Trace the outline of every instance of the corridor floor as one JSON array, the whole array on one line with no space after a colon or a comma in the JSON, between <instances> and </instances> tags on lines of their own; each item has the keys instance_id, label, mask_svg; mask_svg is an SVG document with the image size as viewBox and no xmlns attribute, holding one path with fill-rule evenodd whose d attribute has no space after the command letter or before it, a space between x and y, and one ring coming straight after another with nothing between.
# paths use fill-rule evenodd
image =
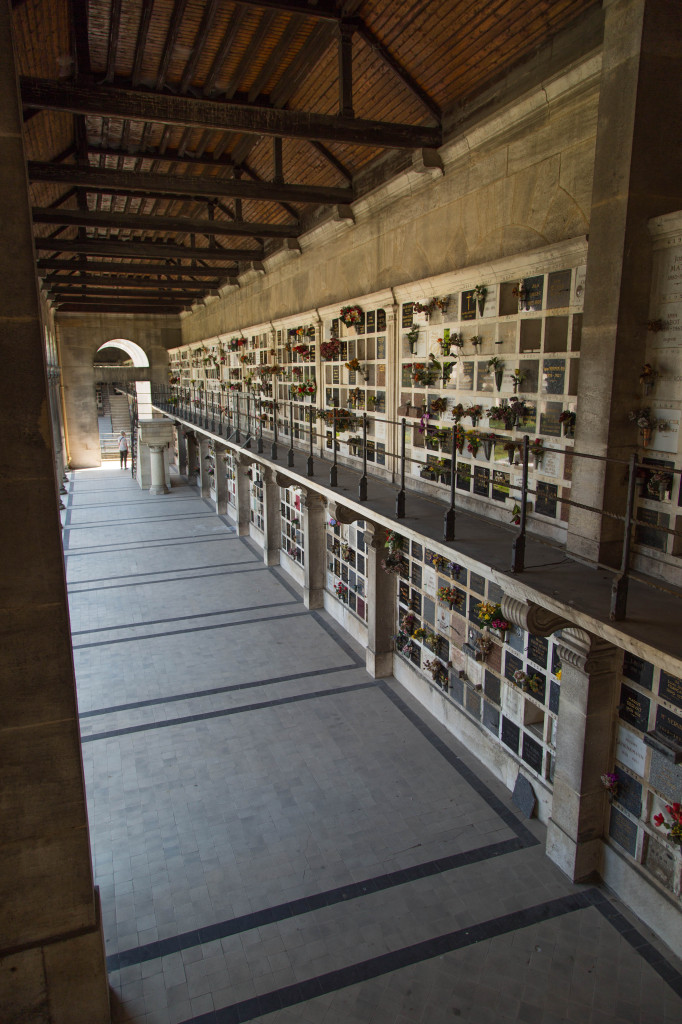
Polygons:
<instances>
[{"instance_id":1,"label":"corridor floor","mask_svg":"<svg viewBox=\"0 0 682 1024\"><path fill-rule=\"evenodd\" d=\"M543 854L544 828L518 814L508 793L463 747L416 705L393 679L373 680L365 672L361 648L323 612L305 610L299 590L280 568L266 568L255 544L237 534L176 476L170 495L152 498L117 468L70 473L64 536L95 880L100 888L114 1021L138 1024L230 1024L254 1020L269 1024L561 1024L678 1024L682 1017L681 963L602 888L571 885Z\"/></svg>"}]
</instances>

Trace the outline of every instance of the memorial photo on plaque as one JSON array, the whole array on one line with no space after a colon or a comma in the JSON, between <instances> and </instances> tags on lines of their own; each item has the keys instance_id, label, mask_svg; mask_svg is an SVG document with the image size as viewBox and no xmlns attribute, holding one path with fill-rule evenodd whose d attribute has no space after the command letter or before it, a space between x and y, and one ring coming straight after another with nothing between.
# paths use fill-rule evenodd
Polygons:
<instances>
[{"instance_id":1,"label":"memorial photo on plaque","mask_svg":"<svg viewBox=\"0 0 682 1024\"><path fill-rule=\"evenodd\" d=\"M635 728L643 732L648 731L648 726L650 706L650 700L631 688L623 684L621 688L619 714L622 719Z\"/></svg>"}]
</instances>

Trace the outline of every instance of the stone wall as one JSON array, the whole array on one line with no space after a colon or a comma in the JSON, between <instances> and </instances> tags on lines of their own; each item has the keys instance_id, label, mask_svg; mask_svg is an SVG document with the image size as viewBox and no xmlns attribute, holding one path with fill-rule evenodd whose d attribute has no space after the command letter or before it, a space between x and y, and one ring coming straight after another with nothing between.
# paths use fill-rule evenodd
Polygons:
<instances>
[{"instance_id":1,"label":"stone wall","mask_svg":"<svg viewBox=\"0 0 682 1024\"><path fill-rule=\"evenodd\" d=\"M167 372L167 350L180 343L181 336L177 317L156 317L148 316L92 314L86 315L62 314L57 316L56 326L62 372L68 455L72 468L86 468L100 465L100 452L95 392L96 377L93 362L97 349L105 342L119 338L133 341L144 350L149 360L151 381L160 384L165 383ZM146 370L143 379L150 379Z\"/></svg>"}]
</instances>

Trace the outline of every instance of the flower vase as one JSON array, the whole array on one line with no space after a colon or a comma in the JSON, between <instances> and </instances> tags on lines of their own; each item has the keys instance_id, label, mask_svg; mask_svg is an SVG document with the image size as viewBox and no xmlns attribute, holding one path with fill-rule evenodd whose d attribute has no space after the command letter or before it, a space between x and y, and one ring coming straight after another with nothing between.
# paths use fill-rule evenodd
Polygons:
<instances>
[{"instance_id":1,"label":"flower vase","mask_svg":"<svg viewBox=\"0 0 682 1024\"><path fill-rule=\"evenodd\" d=\"M643 428L641 432L642 436L642 445L644 449L648 448L651 437L652 432L651 428Z\"/></svg>"},{"instance_id":2,"label":"flower vase","mask_svg":"<svg viewBox=\"0 0 682 1024\"><path fill-rule=\"evenodd\" d=\"M493 443L492 441L483 441L483 448L486 459L489 460L491 456Z\"/></svg>"},{"instance_id":3,"label":"flower vase","mask_svg":"<svg viewBox=\"0 0 682 1024\"><path fill-rule=\"evenodd\" d=\"M562 424L563 430L563 436L567 438L573 438L573 427L567 423Z\"/></svg>"},{"instance_id":4,"label":"flower vase","mask_svg":"<svg viewBox=\"0 0 682 1024\"><path fill-rule=\"evenodd\" d=\"M654 381L650 379L645 379L642 383L644 395L649 395L653 389L654 385Z\"/></svg>"},{"instance_id":5,"label":"flower vase","mask_svg":"<svg viewBox=\"0 0 682 1024\"><path fill-rule=\"evenodd\" d=\"M417 341L411 342L413 341L408 342L409 346L410 354L416 354Z\"/></svg>"},{"instance_id":6,"label":"flower vase","mask_svg":"<svg viewBox=\"0 0 682 1024\"><path fill-rule=\"evenodd\" d=\"M478 419L478 417L471 417L472 426L474 429L477 425Z\"/></svg>"},{"instance_id":7,"label":"flower vase","mask_svg":"<svg viewBox=\"0 0 682 1024\"><path fill-rule=\"evenodd\" d=\"M497 390L500 391L502 387L503 377L503 370L495 370L495 382Z\"/></svg>"},{"instance_id":8,"label":"flower vase","mask_svg":"<svg viewBox=\"0 0 682 1024\"><path fill-rule=\"evenodd\" d=\"M486 300L485 298L480 298L477 300L478 312L479 317L483 316Z\"/></svg>"}]
</instances>

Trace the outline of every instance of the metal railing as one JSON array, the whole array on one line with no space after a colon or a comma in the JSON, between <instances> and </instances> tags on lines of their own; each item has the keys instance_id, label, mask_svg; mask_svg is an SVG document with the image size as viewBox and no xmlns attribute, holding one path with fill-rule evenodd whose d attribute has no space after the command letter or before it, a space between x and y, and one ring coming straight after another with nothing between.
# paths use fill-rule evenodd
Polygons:
<instances>
[{"instance_id":1,"label":"metal railing","mask_svg":"<svg viewBox=\"0 0 682 1024\"><path fill-rule=\"evenodd\" d=\"M152 402L159 409L248 450L255 440L258 454L264 451L264 432L271 437L270 459L278 462L280 437L288 435L287 466L294 466L294 450L307 451L306 475L313 478L315 471L314 456L326 462L330 461L329 487L338 487L339 432L360 424L362 428L362 443L345 441L350 455L362 458L362 473L358 485L358 501L368 501L367 444L368 416L366 412L356 415L335 409L318 410L312 405L303 407L307 415L295 421L293 402L232 390L224 398L224 406L219 401L223 396L191 387L152 388ZM652 466L638 461L634 452L628 460L603 457L570 449L571 456L627 467L627 485L623 513L618 513L584 504L558 494L553 499L557 505L578 508L624 524L620 567L613 578L609 618L617 622L626 618L633 529L635 525L635 491L638 474L652 471ZM529 485L530 438L525 434L516 444L515 450L521 455L521 484L508 484L519 509L515 520L518 530L513 538L510 571L521 575L525 569L528 499L538 495ZM422 462L409 456L406 450L408 419L392 420L382 416L382 423L398 428L399 452L383 449L384 460L400 483L396 495L395 518L405 519L407 502L406 473L413 465L425 466ZM444 473L444 485L449 487L449 501L443 515L443 539L447 542L455 541L457 457L460 452L456 426L453 425L449 466ZM330 430L318 431L315 423L319 417ZM663 526L656 526L661 532L676 535L677 531ZM680 469L665 469L672 477L682 474ZM325 454L331 452L331 461Z\"/></svg>"}]
</instances>

